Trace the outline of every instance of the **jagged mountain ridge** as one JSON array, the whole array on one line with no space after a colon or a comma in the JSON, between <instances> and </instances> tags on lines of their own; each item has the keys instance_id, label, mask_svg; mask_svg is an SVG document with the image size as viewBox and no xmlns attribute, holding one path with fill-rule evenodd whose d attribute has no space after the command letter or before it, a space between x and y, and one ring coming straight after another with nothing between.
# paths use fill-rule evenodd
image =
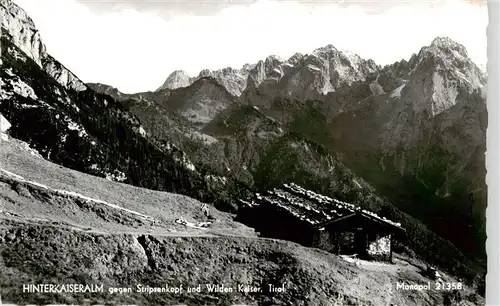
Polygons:
<instances>
[{"instance_id":1,"label":"jagged mountain ridge","mask_svg":"<svg viewBox=\"0 0 500 306\"><path fill-rule=\"evenodd\" d=\"M174 71L160 88L153 92L131 94L125 95L103 84L89 84L94 90L111 95L115 98L122 101L128 98L138 101L145 100L154 100L164 108L170 108L169 104L176 93L191 91L196 91L187 88L200 80L208 78L214 80L225 88L231 95L239 97L237 102L241 104L260 105L262 101L283 97L302 98L322 98L325 94L364 80L374 73L378 66L371 60L363 60L357 55L347 51L340 51L331 45L316 49L311 55L295 54L286 61L276 56L269 56L264 60L252 65L246 64L240 69L226 68L214 71L203 69L197 77L191 78L185 72L180 70ZM191 121L197 121L201 119L206 123L228 107L233 99L220 99L220 95L227 96L222 93L215 93L207 91L196 99L207 102L217 100L217 103L209 103L197 108L205 111L204 119L200 118ZM183 117L198 117L199 110L187 108ZM177 129L174 130L174 138L178 138ZM183 134L190 134L189 130ZM207 117L207 113L213 114ZM207 135L201 137L206 139ZM193 93L193 98L197 95ZM277 85L280 89L276 90Z\"/></svg>"},{"instance_id":2,"label":"jagged mountain ridge","mask_svg":"<svg viewBox=\"0 0 500 306\"><path fill-rule=\"evenodd\" d=\"M191 78L185 71L177 70L170 74L163 85L156 90L167 89L174 89L188 86L198 79L209 76L213 77L233 95L238 96L244 95L247 101L250 97L266 90L269 84L281 83L279 97L310 98L336 90L344 83L349 85L353 82L363 80L379 68L370 60L366 61L352 52L338 50L331 45L315 49L309 56L297 53L286 60L274 55L269 56L264 60L259 61L255 64L245 64L241 69L227 68L213 71L206 69L202 70L197 77ZM311 87L307 92L300 92L305 87Z\"/></svg>"},{"instance_id":3,"label":"jagged mountain ridge","mask_svg":"<svg viewBox=\"0 0 500 306\"><path fill-rule=\"evenodd\" d=\"M228 90L228 92L235 96L239 96L246 86L246 81L250 71L253 66L246 64L240 69L235 69L229 67L217 70L204 69L195 77L190 77L184 70L176 70L169 75L162 86L161 86L155 91L160 91L166 89L176 89L186 87L200 79L210 77L215 79Z\"/></svg>"},{"instance_id":4,"label":"jagged mountain ridge","mask_svg":"<svg viewBox=\"0 0 500 306\"><path fill-rule=\"evenodd\" d=\"M254 78L242 95L247 103L254 105L262 105L262 100L267 100L275 98L308 99L317 99L331 92L337 91L345 85L349 86L356 82L363 81L378 70L378 66L371 60L365 60L353 53L346 51L341 51L330 45L317 49L308 55L296 54L286 61L274 57L265 62L265 69L260 68L260 78Z\"/></svg>"}]
</instances>

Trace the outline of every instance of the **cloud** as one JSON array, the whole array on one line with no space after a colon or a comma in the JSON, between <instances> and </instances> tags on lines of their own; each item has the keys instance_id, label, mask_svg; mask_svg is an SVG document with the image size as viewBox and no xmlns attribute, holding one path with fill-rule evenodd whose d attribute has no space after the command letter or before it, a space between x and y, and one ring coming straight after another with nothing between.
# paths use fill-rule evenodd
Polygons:
<instances>
[{"instance_id":1,"label":"cloud","mask_svg":"<svg viewBox=\"0 0 500 306\"><path fill-rule=\"evenodd\" d=\"M132 8L142 12L154 11L167 18L172 14L180 14L201 15L205 16L215 14L229 7L241 5L248 6L255 4L259 0L246 0L234 1L228 0L192 1L147 0L146 1L128 0L76 0L77 2L90 8L96 12L103 13L122 10L125 7ZM396 5L401 6L403 5L410 6L417 4L411 1L375 1L353 0L296 0L295 2L303 5L320 7L320 6L336 4L342 7L345 7L354 4L361 5L367 12L380 13ZM481 6L485 6L488 0L462 0L466 3ZM417 3L427 5L438 2L440 0L424 0ZM275 2L282 3L290 2L290 0L274 0Z\"/></svg>"},{"instance_id":2,"label":"cloud","mask_svg":"<svg viewBox=\"0 0 500 306\"><path fill-rule=\"evenodd\" d=\"M98 0L75 0L79 3L89 8L96 13L107 13L120 11L127 8L134 9L140 12L156 12L165 19L170 19L170 17L180 14L184 14L202 16L207 16L215 14L224 9L235 5L234 3L226 1L219 1L215 0L207 1L164 1L160 0L152 1L122 0L113 1L107 0L100 1ZM239 4L248 5L256 1L247 1Z\"/></svg>"},{"instance_id":3,"label":"cloud","mask_svg":"<svg viewBox=\"0 0 500 306\"><path fill-rule=\"evenodd\" d=\"M100 82L112 85L126 92L152 90L161 85L170 72L176 69L186 70L190 75L196 75L202 68L217 69L229 66L240 67L246 63L252 63L273 54L287 58L296 52L309 53L314 49L329 44L358 53L361 57L374 59L378 64L388 64L410 56L437 36L447 36L465 45L471 57L479 64L486 63L486 29L488 21L487 8L462 2L414 4L368 7L362 3L343 5L325 3L314 5L288 1L260 1L221 6L204 15L178 4L152 3L159 9L153 9L149 6L139 7L121 1L110 9L97 9L89 3L83 3L72 0L52 0L48 1L16 0L31 16L39 29L50 53L86 82ZM169 5L177 5L177 11L172 10L169 17L165 18L165 8Z\"/></svg>"}]
</instances>

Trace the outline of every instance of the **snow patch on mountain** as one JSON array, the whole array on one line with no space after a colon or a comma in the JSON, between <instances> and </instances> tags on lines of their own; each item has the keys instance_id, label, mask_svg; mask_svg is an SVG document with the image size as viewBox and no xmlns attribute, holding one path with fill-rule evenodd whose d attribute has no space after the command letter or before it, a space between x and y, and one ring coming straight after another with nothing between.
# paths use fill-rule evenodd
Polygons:
<instances>
[{"instance_id":1,"label":"snow patch on mountain","mask_svg":"<svg viewBox=\"0 0 500 306\"><path fill-rule=\"evenodd\" d=\"M309 69L315 71L321 72L321 69L318 67L311 64L308 64L307 67Z\"/></svg>"}]
</instances>

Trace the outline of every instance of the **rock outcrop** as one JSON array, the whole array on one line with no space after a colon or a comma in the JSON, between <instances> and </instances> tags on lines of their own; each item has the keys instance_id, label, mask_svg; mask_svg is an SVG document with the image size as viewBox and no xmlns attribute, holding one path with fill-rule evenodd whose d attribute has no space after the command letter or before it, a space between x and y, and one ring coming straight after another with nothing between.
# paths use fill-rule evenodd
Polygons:
<instances>
[{"instance_id":1,"label":"rock outcrop","mask_svg":"<svg viewBox=\"0 0 500 306\"><path fill-rule=\"evenodd\" d=\"M42 41L41 36L32 19L27 15L25 11L20 8L10 0L1 0L0 5L1 27L6 30L8 34L12 37L12 43L15 45L27 55L39 66L48 73L64 87L80 91L86 90L87 86L70 71L47 53L45 45Z\"/></svg>"},{"instance_id":2,"label":"rock outcrop","mask_svg":"<svg viewBox=\"0 0 500 306\"><path fill-rule=\"evenodd\" d=\"M175 89L179 88L186 87L192 84L192 80L186 72L182 70L176 70L169 75L162 86L161 86L156 90L159 91L165 89Z\"/></svg>"},{"instance_id":3,"label":"rock outcrop","mask_svg":"<svg viewBox=\"0 0 500 306\"><path fill-rule=\"evenodd\" d=\"M179 70L172 72L167 78L163 85L156 90L160 91L164 89L172 89L170 90L187 87L200 79L210 77L216 79L220 84L226 88L226 90L234 96L239 96L246 87L247 83L246 83L249 72L253 66L249 65L244 65L241 69L225 68L218 70L203 69L196 77L190 77L185 71Z\"/></svg>"}]
</instances>

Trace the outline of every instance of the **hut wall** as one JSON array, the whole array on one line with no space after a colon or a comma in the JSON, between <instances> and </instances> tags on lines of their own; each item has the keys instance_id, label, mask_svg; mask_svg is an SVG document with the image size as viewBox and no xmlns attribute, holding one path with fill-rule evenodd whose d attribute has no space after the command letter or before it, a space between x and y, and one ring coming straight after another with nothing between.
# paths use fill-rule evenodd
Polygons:
<instances>
[{"instance_id":1,"label":"hut wall","mask_svg":"<svg viewBox=\"0 0 500 306\"><path fill-rule=\"evenodd\" d=\"M335 240L334 233L330 233L329 231L325 230L322 231L318 230L314 233L313 237L312 246L329 252L335 252Z\"/></svg>"},{"instance_id":2,"label":"hut wall","mask_svg":"<svg viewBox=\"0 0 500 306\"><path fill-rule=\"evenodd\" d=\"M329 231L326 230L322 231L317 231L314 235L313 246L336 254L344 254L348 255L358 253L360 252L356 248L356 240L355 242L356 233L349 231ZM376 234L370 237L367 237L366 251L369 256L384 258L390 254L390 235L382 235Z\"/></svg>"},{"instance_id":3,"label":"hut wall","mask_svg":"<svg viewBox=\"0 0 500 306\"><path fill-rule=\"evenodd\" d=\"M355 233L350 231L344 231L342 232L338 232L336 236L337 237L336 242L338 246L338 253L343 254L352 254L356 253L355 246Z\"/></svg>"},{"instance_id":4,"label":"hut wall","mask_svg":"<svg viewBox=\"0 0 500 306\"><path fill-rule=\"evenodd\" d=\"M388 256L390 253L390 235L376 235L375 239L369 243L368 249L368 253L373 256Z\"/></svg>"},{"instance_id":5,"label":"hut wall","mask_svg":"<svg viewBox=\"0 0 500 306\"><path fill-rule=\"evenodd\" d=\"M337 231L329 230L319 231L319 230L314 233L313 243L313 247L319 248L324 250L330 252L337 254L352 254L356 253L355 246L355 233L347 231Z\"/></svg>"},{"instance_id":6,"label":"hut wall","mask_svg":"<svg viewBox=\"0 0 500 306\"><path fill-rule=\"evenodd\" d=\"M244 219L247 219L247 224L253 227L265 237L293 241L301 244L305 246L312 246L313 238L313 230L303 221L289 214L288 212L280 210L272 206L263 204L253 208L253 212ZM251 214L251 220L248 220L250 216Z\"/></svg>"}]
</instances>

